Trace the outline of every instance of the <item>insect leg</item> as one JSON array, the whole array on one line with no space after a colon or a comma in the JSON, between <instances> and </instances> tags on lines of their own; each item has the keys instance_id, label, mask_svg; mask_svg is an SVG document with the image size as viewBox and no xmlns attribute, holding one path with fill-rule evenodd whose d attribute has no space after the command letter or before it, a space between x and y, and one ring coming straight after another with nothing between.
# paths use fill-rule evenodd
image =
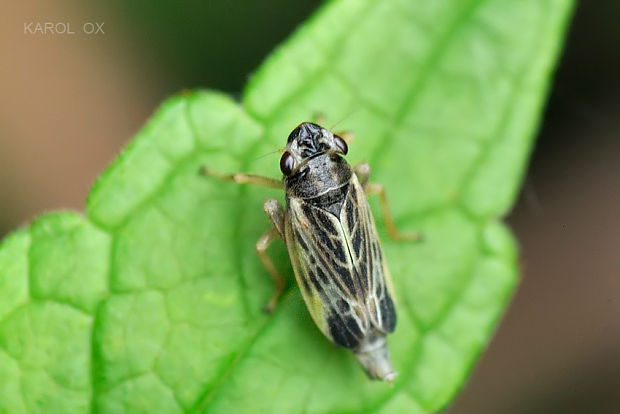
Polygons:
<instances>
[{"instance_id":1,"label":"insect leg","mask_svg":"<svg viewBox=\"0 0 620 414\"><path fill-rule=\"evenodd\" d=\"M390 237L396 240L420 240L420 235L416 233L403 233L399 232L394 222L394 220L390 210L385 189L382 184L369 182L370 170L370 166L366 163L360 163L354 167L354 171L360 183L366 192L367 196L378 194L380 198L381 207L388 233Z\"/></svg>"},{"instance_id":2,"label":"insect leg","mask_svg":"<svg viewBox=\"0 0 620 414\"><path fill-rule=\"evenodd\" d=\"M273 226L260 237L256 244L256 250L259 257L264 266L272 277L276 285L276 290L267 304L264 309L267 313L271 313L274 309L279 298L284 290L285 284L285 280L279 272L271 259L266 252L267 249L273 240L280 237L284 240L284 210L279 202L274 199L269 199L264 204L264 209L267 214L273 223Z\"/></svg>"},{"instance_id":3,"label":"insect leg","mask_svg":"<svg viewBox=\"0 0 620 414\"><path fill-rule=\"evenodd\" d=\"M230 174L224 174L211 170L206 167L201 167L200 173L204 175L214 177L226 181L232 181L241 184L251 184L278 189L283 189L283 185L281 181L272 178L251 174L240 173Z\"/></svg>"},{"instance_id":4,"label":"insect leg","mask_svg":"<svg viewBox=\"0 0 620 414\"><path fill-rule=\"evenodd\" d=\"M313 122L320 125L325 125L327 121L325 114L321 112L317 111L318 112L314 112L312 118Z\"/></svg>"},{"instance_id":5,"label":"insect leg","mask_svg":"<svg viewBox=\"0 0 620 414\"><path fill-rule=\"evenodd\" d=\"M370 172L370 166L366 163L359 163L353 168L358 180L362 186L365 190L369 180Z\"/></svg>"},{"instance_id":6,"label":"insect leg","mask_svg":"<svg viewBox=\"0 0 620 414\"><path fill-rule=\"evenodd\" d=\"M284 227L285 213L284 209L278 200L274 199L269 199L264 202L263 208L266 213L273 224L282 240L285 241L284 231Z\"/></svg>"}]
</instances>

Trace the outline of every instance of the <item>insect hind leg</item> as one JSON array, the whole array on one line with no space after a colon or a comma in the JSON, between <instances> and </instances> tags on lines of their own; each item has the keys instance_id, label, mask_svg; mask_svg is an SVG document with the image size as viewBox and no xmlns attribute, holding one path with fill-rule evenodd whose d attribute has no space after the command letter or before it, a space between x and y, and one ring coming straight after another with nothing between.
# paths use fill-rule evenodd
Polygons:
<instances>
[{"instance_id":1,"label":"insect hind leg","mask_svg":"<svg viewBox=\"0 0 620 414\"><path fill-rule=\"evenodd\" d=\"M417 233L401 233L396 226L389 205L384 187L378 183L369 182L370 172L370 166L366 163L360 163L354 167L354 172L365 191L368 196L376 194L379 195L382 212L389 235L392 239L402 241L413 241L420 240L421 236Z\"/></svg>"}]
</instances>

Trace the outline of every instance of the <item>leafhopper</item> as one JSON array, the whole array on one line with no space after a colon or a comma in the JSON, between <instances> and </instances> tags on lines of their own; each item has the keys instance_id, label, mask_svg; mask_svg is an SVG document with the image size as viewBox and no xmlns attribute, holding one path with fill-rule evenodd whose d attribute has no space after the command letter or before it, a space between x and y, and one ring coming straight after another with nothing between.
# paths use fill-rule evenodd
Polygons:
<instances>
[{"instance_id":1,"label":"leafhopper","mask_svg":"<svg viewBox=\"0 0 620 414\"><path fill-rule=\"evenodd\" d=\"M225 175L203 168L204 174L239 183L254 184L285 190L285 208L275 199L267 199L263 208L273 224L260 238L256 244L256 250L262 262L275 281L277 289L265 309L272 312L285 286L285 281L266 252L271 243L279 238L285 242L298 284L307 307L314 321L323 334L334 344L351 349L369 377L392 382L397 375L392 366L386 340L387 335L394 331L397 321L392 283L367 197L371 194L379 194L388 234L395 239L416 239L416 235L399 233L390 214L384 189L381 185L369 182L370 168L365 162L352 168L344 158L348 151L348 145L344 138L314 123L304 121L290 133L280 163L283 180L242 173Z\"/></svg>"}]
</instances>

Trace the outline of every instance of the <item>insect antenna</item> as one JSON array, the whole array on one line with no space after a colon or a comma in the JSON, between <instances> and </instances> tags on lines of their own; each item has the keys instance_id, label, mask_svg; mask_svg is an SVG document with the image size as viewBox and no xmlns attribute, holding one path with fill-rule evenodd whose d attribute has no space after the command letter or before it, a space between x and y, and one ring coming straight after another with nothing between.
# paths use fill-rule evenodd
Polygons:
<instances>
[{"instance_id":1,"label":"insect antenna","mask_svg":"<svg viewBox=\"0 0 620 414\"><path fill-rule=\"evenodd\" d=\"M337 126L351 117L357 110L357 108L351 108L351 109L348 113L343 116L336 122L328 127L329 130L333 131Z\"/></svg>"},{"instance_id":2,"label":"insect antenna","mask_svg":"<svg viewBox=\"0 0 620 414\"><path fill-rule=\"evenodd\" d=\"M255 158L252 160L255 161L264 158L277 153L283 153L285 149L281 148L270 152L266 153Z\"/></svg>"},{"instance_id":3,"label":"insect antenna","mask_svg":"<svg viewBox=\"0 0 620 414\"><path fill-rule=\"evenodd\" d=\"M338 121L330 126L328 129L341 137L346 143L350 145L353 140L354 140L355 136L353 132L347 130L339 131L335 131L335 128L340 124L348 119L356 112L356 108L352 108L351 110Z\"/></svg>"}]
</instances>

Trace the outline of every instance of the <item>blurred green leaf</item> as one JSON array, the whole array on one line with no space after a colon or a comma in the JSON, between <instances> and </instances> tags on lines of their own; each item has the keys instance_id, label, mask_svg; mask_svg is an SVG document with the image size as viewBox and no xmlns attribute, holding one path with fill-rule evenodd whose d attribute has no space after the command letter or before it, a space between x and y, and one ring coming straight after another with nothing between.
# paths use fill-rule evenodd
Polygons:
<instances>
[{"instance_id":1,"label":"blurred green leaf","mask_svg":"<svg viewBox=\"0 0 620 414\"><path fill-rule=\"evenodd\" d=\"M500 220L514 201L572 4L571 0L378 1L331 1L263 64L248 86L241 105L214 91L183 94L168 100L95 185L88 200L86 217L70 212L46 215L6 239L0 249L0 413L43 412L47 413L188 412L233 413L435 412L451 401L492 332L517 280L515 244ZM348 158L353 163L367 159L373 168L373 179L386 185L399 228L424 232L423 244L396 243L383 238L398 297L399 326L389 342L395 365L400 374L394 386L367 380L350 352L332 346L313 325L293 281L273 316L260 313L274 286L254 253L254 242L269 224L260 207L265 197L283 197L276 191L227 184L197 174L203 164L224 172L245 171L279 177L275 150L283 145L290 129L320 111L329 123L357 134ZM270 250L285 273L292 274L281 242ZM382 218L376 217L383 237Z\"/></svg>"}]
</instances>

